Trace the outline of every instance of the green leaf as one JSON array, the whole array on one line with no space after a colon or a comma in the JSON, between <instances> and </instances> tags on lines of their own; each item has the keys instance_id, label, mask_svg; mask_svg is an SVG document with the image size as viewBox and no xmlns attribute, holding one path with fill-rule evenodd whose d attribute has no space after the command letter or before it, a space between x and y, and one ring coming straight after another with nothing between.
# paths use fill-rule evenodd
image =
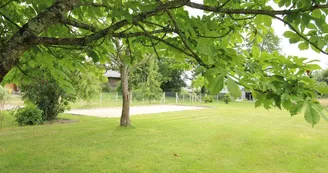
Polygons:
<instances>
[{"instance_id":1,"label":"green leaf","mask_svg":"<svg viewBox=\"0 0 328 173\"><path fill-rule=\"evenodd\" d=\"M320 120L320 116L316 109L314 109L312 104L307 104L306 109L304 115L305 120L313 126L319 122Z\"/></svg>"},{"instance_id":2,"label":"green leaf","mask_svg":"<svg viewBox=\"0 0 328 173\"><path fill-rule=\"evenodd\" d=\"M266 98L266 95L268 94L264 94L260 96L256 96L259 97L256 101L255 104L255 108L261 106L263 102Z\"/></svg>"},{"instance_id":3,"label":"green leaf","mask_svg":"<svg viewBox=\"0 0 328 173\"><path fill-rule=\"evenodd\" d=\"M263 16L262 18L265 25L269 27L271 27L272 23L272 18L268 16Z\"/></svg>"},{"instance_id":4,"label":"green leaf","mask_svg":"<svg viewBox=\"0 0 328 173\"><path fill-rule=\"evenodd\" d=\"M291 31L285 31L283 35L284 36L287 38L290 38L294 36L296 34Z\"/></svg>"},{"instance_id":5,"label":"green leaf","mask_svg":"<svg viewBox=\"0 0 328 173\"><path fill-rule=\"evenodd\" d=\"M132 24L133 16L129 14L128 14L125 16L127 20L130 24Z\"/></svg>"},{"instance_id":6,"label":"green leaf","mask_svg":"<svg viewBox=\"0 0 328 173\"><path fill-rule=\"evenodd\" d=\"M305 42L299 44L298 47L300 50L306 50L310 47L309 46L308 42L305 41Z\"/></svg>"},{"instance_id":7,"label":"green leaf","mask_svg":"<svg viewBox=\"0 0 328 173\"><path fill-rule=\"evenodd\" d=\"M220 92L223 88L224 80L224 76L221 74L214 77L210 78L208 78L209 80L209 90L211 94L216 94Z\"/></svg>"},{"instance_id":8,"label":"green leaf","mask_svg":"<svg viewBox=\"0 0 328 173\"><path fill-rule=\"evenodd\" d=\"M99 61L99 57L97 53L95 51L91 50L92 51L88 51L87 55L92 58L93 62L95 62L95 63Z\"/></svg>"},{"instance_id":9,"label":"green leaf","mask_svg":"<svg viewBox=\"0 0 328 173\"><path fill-rule=\"evenodd\" d=\"M287 93L283 93L281 96L281 100L285 101L288 100L289 100L289 94Z\"/></svg>"},{"instance_id":10,"label":"green leaf","mask_svg":"<svg viewBox=\"0 0 328 173\"><path fill-rule=\"evenodd\" d=\"M298 78L300 79L300 80L311 85L314 84L314 80L307 76L302 76Z\"/></svg>"},{"instance_id":11,"label":"green leaf","mask_svg":"<svg viewBox=\"0 0 328 173\"><path fill-rule=\"evenodd\" d=\"M286 110L290 110L293 106L290 100L286 100L283 102L283 106Z\"/></svg>"},{"instance_id":12,"label":"green leaf","mask_svg":"<svg viewBox=\"0 0 328 173\"><path fill-rule=\"evenodd\" d=\"M257 35L256 36L256 43L258 44L262 43L263 39L261 36Z\"/></svg>"},{"instance_id":13,"label":"green leaf","mask_svg":"<svg viewBox=\"0 0 328 173\"><path fill-rule=\"evenodd\" d=\"M328 87L317 86L316 88L315 86L315 91L316 89L319 93L324 94L328 94Z\"/></svg>"},{"instance_id":14,"label":"green leaf","mask_svg":"<svg viewBox=\"0 0 328 173\"><path fill-rule=\"evenodd\" d=\"M230 78L228 78L227 83L227 87L229 92L232 96L236 98L237 97L241 97L241 92L239 87L235 82L235 81Z\"/></svg>"},{"instance_id":15,"label":"green leaf","mask_svg":"<svg viewBox=\"0 0 328 173\"><path fill-rule=\"evenodd\" d=\"M271 107L272 99L264 99L263 101L263 105L265 109L270 109Z\"/></svg>"},{"instance_id":16,"label":"green leaf","mask_svg":"<svg viewBox=\"0 0 328 173\"><path fill-rule=\"evenodd\" d=\"M254 46L252 47L252 51L253 57L257 58L255 57L259 57L260 51L258 47L259 46Z\"/></svg>"},{"instance_id":17,"label":"green leaf","mask_svg":"<svg viewBox=\"0 0 328 173\"><path fill-rule=\"evenodd\" d=\"M323 69L317 64L308 64L304 67L308 68L308 70L318 70Z\"/></svg>"},{"instance_id":18,"label":"green leaf","mask_svg":"<svg viewBox=\"0 0 328 173\"><path fill-rule=\"evenodd\" d=\"M301 112L304 104L304 102L302 101L298 102L297 104L293 105L293 106L290 110L291 116L293 116Z\"/></svg>"}]
</instances>

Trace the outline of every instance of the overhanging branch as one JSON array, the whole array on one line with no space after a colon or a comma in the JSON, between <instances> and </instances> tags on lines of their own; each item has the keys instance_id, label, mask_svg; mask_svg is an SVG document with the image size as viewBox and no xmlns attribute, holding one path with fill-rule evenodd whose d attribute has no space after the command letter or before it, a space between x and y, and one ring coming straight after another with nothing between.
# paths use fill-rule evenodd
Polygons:
<instances>
[{"instance_id":1,"label":"overhanging branch","mask_svg":"<svg viewBox=\"0 0 328 173\"><path fill-rule=\"evenodd\" d=\"M303 35L294 27L288 22L279 17L272 15L273 18L275 18L289 26L289 28L293 31L299 36L307 42L318 50L322 53L328 55L328 52L325 51L320 48L314 43L312 42L307 38Z\"/></svg>"},{"instance_id":2,"label":"overhanging branch","mask_svg":"<svg viewBox=\"0 0 328 173\"><path fill-rule=\"evenodd\" d=\"M307 12L312 11L316 9L328 8L328 4L314 5L310 7L306 8L297 9L293 10L272 10L252 9L231 9L223 8L212 6L205 5L192 2L189 2L185 5L187 6L196 9L198 9L211 12L227 14L251 14L256 15L254 14L273 15L278 15L291 14L295 14L303 12Z\"/></svg>"},{"instance_id":3,"label":"overhanging branch","mask_svg":"<svg viewBox=\"0 0 328 173\"><path fill-rule=\"evenodd\" d=\"M181 31L178 26L177 22L174 18L173 16L168 9L165 9L165 13L166 12L173 23L173 25L174 25L177 32L177 33L181 39L183 43L189 52L191 52L193 58L201 65L207 68L208 68L208 65L204 63L200 57L194 52L188 44L186 40L185 36Z\"/></svg>"}]
</instances>

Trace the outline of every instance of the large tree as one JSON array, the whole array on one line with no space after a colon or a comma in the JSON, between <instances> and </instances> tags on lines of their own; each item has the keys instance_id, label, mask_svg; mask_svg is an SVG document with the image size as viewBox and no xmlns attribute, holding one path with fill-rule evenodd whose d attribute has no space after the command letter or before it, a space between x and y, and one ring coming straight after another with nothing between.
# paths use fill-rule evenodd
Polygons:
<instances>
[{"instance_id":1,"label":"large tree","mask_svg":"<svg viewBox=\"0 0 328 173\"><path fill-rule=\"evenodd\" d=\"M294 57L284 57L277 52L273 53L260 52L258 46L253 46L251 54L247 51L239 51L235 49L243 42L244 35L248 35L251 40L261 40L260 37L271 31L272 19L276 19L288 26L290 30L285 32L284 36L290 39L290 43L298 43L300 49L308 49L310 46L313 50L327 54L327 40L328 26L326 22L326 18L328 11L328 0L276 0L272 2L278 4L281 10L275 10L269 5L268 0L227 0L223 1L209 0L204 0L204 3L197 3L186 0L154 0L128 0L124 1L108 0L9 0L0 2L0 81L13 68L20 63L20 59L27 54L46 53L53 51L73 50L87 53L93 60L103 62L105 56L110 50L114 51L114 47L111 43L111 38L121 38L131 43L130 51L133 56L141 55L149 50L144 48L150 47L158 57L174 57L178 59L184 59L188 63L196 63L206 68L205 76L209 82L209 90L213 93L220 92L226 80L228 88L238 95L236 84L242 85L253 91L257 99L256 106L263 104L267 108L284 106L293 116L305 107L305 120L314 125L319 121L323 108L318 104L314 92L318 91L324 93L328 91L324 88L315 87L315 81L305 75L305 71L320 68L316 65L311 64L302 58ZM200 17L195 17L185 7L202 10L205 14ZM69 57L69 53L57 53ZM244 64L250 64L252 68ZM45 64L48 59L44 59Z\"/></svg>"}]
</instances>

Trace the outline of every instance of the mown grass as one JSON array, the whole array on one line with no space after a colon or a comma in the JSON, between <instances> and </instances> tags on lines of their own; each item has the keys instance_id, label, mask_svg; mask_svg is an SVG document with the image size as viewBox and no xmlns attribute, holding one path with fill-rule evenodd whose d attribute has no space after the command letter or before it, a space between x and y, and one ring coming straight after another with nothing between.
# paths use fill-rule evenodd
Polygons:
<instances>
[{"instance_id":1,"label":"mown grass","mask_svg":"<svg viewBox=\"0 0 328 173\"><path fill-rule=\"evenodd\" d=\"M135 116L131 116L133 127L127 128L118 128L119 118L100 118L65 115L60 117L80 120L77 123L15 127L7 128L0 130L0 172L94 172L150 172L204 172L208 173L227 172L298 172L328 172L328 124L322 121L313 128L303 120L302 114L291 118L286 111L274 110L267 111L260 108L254 109L252 104L222 104L214 108L200 110Z\"/></svg>"}]
</instances>

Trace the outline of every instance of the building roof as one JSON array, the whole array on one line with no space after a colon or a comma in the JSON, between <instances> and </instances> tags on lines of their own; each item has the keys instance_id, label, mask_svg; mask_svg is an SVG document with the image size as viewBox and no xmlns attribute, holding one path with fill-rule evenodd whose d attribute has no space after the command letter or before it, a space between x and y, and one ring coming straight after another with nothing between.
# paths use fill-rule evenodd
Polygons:
<instances>
[{"instance_id":1,"label":"building roof","mask_svg":"<svg viewBox=\"0 0 328 173\"><path fill-rule=\"evenodd\" d=\"M116 78L120 78L121 76L119 72L118 71L108 70L107 70L104 75L105 77Z\"/></svg>"}]
</instances>

